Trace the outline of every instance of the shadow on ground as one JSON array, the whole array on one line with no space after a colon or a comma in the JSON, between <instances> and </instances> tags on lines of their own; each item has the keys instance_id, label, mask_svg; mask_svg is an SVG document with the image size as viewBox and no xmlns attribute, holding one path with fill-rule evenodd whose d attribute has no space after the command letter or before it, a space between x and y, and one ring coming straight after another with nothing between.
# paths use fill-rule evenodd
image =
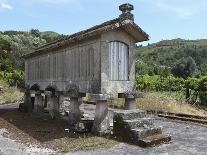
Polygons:
<instances>
[{"instance_id":1,"label":"shadow on ground","mask_svg":"<svg viewBox=\"0 0 207 155\"><path fill-rule=\"evenodd\" d=\"M14 104L8 105L0 106L0 127L9 130L9 138L22 142L26 144L35 144L39 146L44 147L50 148L55 150L59 150L65 152L73 151L106 147L110 147L118 143L111 139L101 137L97 137L90 134L86 134L70 133L64 129L68 129L68 121L61 119L51 119L48 113L43 115L45 116L40 116L32 114L25 113L18 111L18 105Z\"/></svg>"}]
</instances>

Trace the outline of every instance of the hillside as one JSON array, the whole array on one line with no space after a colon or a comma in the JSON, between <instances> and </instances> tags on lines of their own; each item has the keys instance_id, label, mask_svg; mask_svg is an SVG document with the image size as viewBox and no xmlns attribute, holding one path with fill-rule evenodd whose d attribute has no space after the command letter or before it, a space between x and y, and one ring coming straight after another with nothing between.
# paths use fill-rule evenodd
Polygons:
<instances>
[{"instance_id":1,"label":"hillside","mask_svg":"<svg viewBox=\"0 0 207 155\"><path fill-rule=\"evenodd\" d=\"M137 60L143 64L146 64L146 66L151 66L151 67L155 66L159 66L169 68L173 68L171 67L175 66L176 62L181 59L184 58L192 57L192 59L196 61L195 62L198 68L202 75L205 75L207 72L207 39L197 40L191 40L176 39L172 40L165 40L143 47L138 47L136 50L136 54Z\"/></svg>"},{"instance_id":2,"label":"hillside","mask_svg":"<svg viewBox=\"0 0 207 155\"><path fill-rule=\"evenodd\" d=\"M8 62L14 68L16 69L21 68L23 69L23 62L21 58L20 59L21 55L30 52L34 48L50 42L58 39L63 36L57 33L48 31L46 32L40 32L40 31L36 29L32 29L32 30L28 32L20 31L9 31L1 32L0 35L0 70L8 70Z\"/></svg>"},{"instance_id":3,"label":"hillside","mask_svg":"<svg viewBox=\"0 0 207 155\"><path fill-rule=\"evenodd\" d=\"M65 36L59 34L55 32L48 31L44 32L40 32L40 31L36 29L33 29L28 32L20 31L10 31L0 32L0 80L2 79L8 83L12 86L17 86L21 87L24 86L24 62L22 58L21 59L21 55L31 52L31 50L37 47L42 45L53 41Z\"/></svg>"}]
</instances>

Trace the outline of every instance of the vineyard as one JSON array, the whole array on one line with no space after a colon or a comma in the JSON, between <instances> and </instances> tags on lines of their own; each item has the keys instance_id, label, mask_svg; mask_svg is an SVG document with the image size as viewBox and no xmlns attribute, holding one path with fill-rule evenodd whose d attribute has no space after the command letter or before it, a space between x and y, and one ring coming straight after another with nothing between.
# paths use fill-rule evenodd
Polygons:
<instances>
[{"instance_id":1,"label":"vineyard","mask_svg":"<svg viewBox=\"0 0 207 155\"><path fill-rule=\"evenodd\" d=\"M146 75L141 75L136 77L136 86L137 90L145 92L162 92L162 94L167 94L167 95L177 99L178 100L183 102L183 101L188 103L202 105L207 105L207 76L203 76L199 78L189 78L187 79L179 78L172 76L163 77L159 75L152 76Z\"/></svg>"}]
</instances>

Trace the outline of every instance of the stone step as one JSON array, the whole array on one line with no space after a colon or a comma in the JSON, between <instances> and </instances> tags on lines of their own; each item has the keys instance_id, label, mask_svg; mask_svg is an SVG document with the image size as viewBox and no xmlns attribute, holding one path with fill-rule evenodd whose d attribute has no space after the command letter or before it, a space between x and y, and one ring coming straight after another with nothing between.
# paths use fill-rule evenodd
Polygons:
<instances>
[{"instance_id":1,"label":"stone step","mask_svg":"<svg viewBox=\"0 0 207 155\"><path fill-rule=\"evenodd\" d=\"M147 115L146 111L137 109L133 110L115 110L114 113L114 117L120 117L124 120L129 120L133 119L142 118L146 117Z\"/></svg>"},{"instance_id":2,"label":"stone step","mask_svg":"<svg viewBox=\"0 0 207 155\"><path fill-rule=\"evenodd\" d=\"M162 134L162 131L160 127L150 127L152 128L138 127L140 128L131 129L132 132L135 137L136 135L136 139L139 139L151 136L158 134Z\"/></svg>"},{"instance_id":3,"label":"stone step","mask_svg":"<svg viewBox=\"0 0 207 155\"><path fill-rule=\"evenodd\" d=\"M157 145L165 143L169 143L171 141L171 137L169 135L163 134L154 134L156 135L145 137L146 138L142 138L138 140L138 145L142 147L148 147Z\"/></svg>"},{"instance_id":4,"label":"stone step","mask_svg":"<svg viewBox=\"0 0 207 155\"><path fill-rule=\"evenodd\" d=\"M135 128L147 126L148 127L149 126L150 128L153 124L154 120L153 118L137 118L139 119L125 120L123 121L128 124L131 129L134 129Z\"/></svg>"}]
</instances>

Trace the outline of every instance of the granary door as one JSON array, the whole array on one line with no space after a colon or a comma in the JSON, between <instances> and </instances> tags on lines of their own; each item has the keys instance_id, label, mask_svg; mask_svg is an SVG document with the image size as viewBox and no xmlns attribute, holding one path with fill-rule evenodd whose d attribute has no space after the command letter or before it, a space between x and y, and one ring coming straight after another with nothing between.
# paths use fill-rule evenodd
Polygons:
<instances>
[{"instance_id":1,"label":"granary door","mask_svg":"<svg viewBox=\"0 0 207 155\"><path fill-rule=\"evenodd\" d=\"M129 60L129 48L127 44L120 42L116 41L114 42L110 42L109 45L109 50L110 74L110 79L114 81L121 81L128 80Z\"/></svg>"}]
</instances>

